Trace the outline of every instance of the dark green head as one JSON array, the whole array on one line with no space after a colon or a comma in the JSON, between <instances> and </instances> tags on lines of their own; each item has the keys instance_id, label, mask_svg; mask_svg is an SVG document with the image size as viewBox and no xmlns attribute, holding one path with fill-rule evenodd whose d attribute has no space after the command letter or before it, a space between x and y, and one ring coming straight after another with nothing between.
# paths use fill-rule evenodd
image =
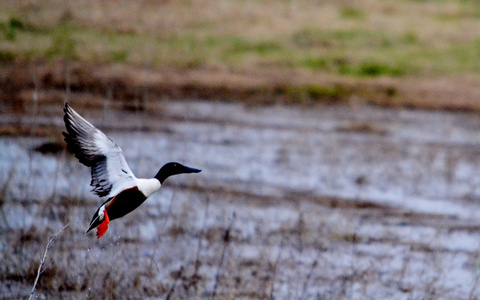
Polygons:
<instances>
[{"instance_id":1,"label":"dark green head","mask_svg":"<svg viewBox=\"0 0 480 300\"><path fill-rule=\"evenodd\" d=\"M188 167L176 162L171 162L164 165L155 176L160 182L162 185L166 178L170 176L185 173L197 173L201 172L201 170Z\"/></svg>"}]
</instances>

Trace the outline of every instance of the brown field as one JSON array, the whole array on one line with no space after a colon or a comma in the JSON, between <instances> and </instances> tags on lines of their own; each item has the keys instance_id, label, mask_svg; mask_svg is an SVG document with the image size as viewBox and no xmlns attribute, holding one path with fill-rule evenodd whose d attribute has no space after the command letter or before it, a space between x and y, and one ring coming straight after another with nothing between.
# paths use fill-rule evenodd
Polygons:
<instances>
[{"instance_id":1,"label":"brown field","mask_svg":"<svg viewBox=\"0 0 480 300\"><path fill-rule=\"evenodd\" d=\"M44 79L45 73L54 73L57 87L86 76L90 85L96 85L114 80L136 91L156 90L155 97L195 97L265 103L314 103L332 99L343 103L364 102L390 106L442 109L478 110L480 63L479 55L480 7L475 1L450 0L438 1L354 1L130 1L115 2L100 1L1 1L0 6L0 30L4 39L0 46L3 90L8 91L10 76L20 76L30 89L37 75L40 87L48 89L50 81ZM85 88L107 93L96 87L86 84ZM76 69L79 75L62 76Z\"/></svg>"}]
</instances>

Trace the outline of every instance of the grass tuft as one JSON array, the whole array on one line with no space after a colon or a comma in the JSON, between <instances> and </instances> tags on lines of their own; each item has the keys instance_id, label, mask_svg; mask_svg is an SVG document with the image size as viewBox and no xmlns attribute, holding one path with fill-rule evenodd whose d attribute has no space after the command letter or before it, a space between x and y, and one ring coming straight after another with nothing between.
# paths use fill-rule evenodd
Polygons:
<instances>
[{"instance_id":1,"label":"grass tuft","mask_svg":"<svg viewBox=\"0 0 480 300\"><path fill-rule=\"evenodd\" d=\"M318 57L314 58L308 58L305 60L304 60L302 64L303 66L313 70L322 70L327 69L328 65L327 59L324 57Z\"/></svg>"},{"instance_id":2,"label":"grass tuft","mask_svg":"<svg viewBox=\"0 0 480 300\"><path fill-rule=\"evenodd\" d=\"M349 96L349 91L344 87L340 85L325 86L313 84L302 86L290 86L286 87L284 92L289 100L295 103L309 103L313 101L320 101L324 102L329 103L333 101L338 101L345 98Z\"/></svg>"},{"instance_id":3,"label":"grass tuft","mask_svg":"<svg viewBox=\"0 0 480 300\"><path fill-rule=\"evenodd\" d=\"M344 19L359 20L363 20L366 18L366 14L362 9L353 7L343 7L340 11L340 17Z\"/></svg>"},{"instance_id":4,"label":"grass tuft","mask_svg":"<svg viewBox=\"0 0 480 300\"><path fill-rule=\"evenodd\" d=\"M13 51L7 50L1 50L0 48L0 63L7 63L15 61L16 55Z\"/></svg>"},{"instance_id":5,"label":"grass tuft","mask_svg":"<svg viewBox=\"0 0 480 300\"><path fill-rule=\"evenodd\" d=\"M70 59L76 59L78 55L77 54L77 43L73 35L74 29L66 23L61 23L58 27L54 29L51 40L51 46L46 50L45 55L47 58L60 57Z\"/></svg>"},{"instance_id":6,"label":"grass tuft","mask_svg":"<svg viewBox=\"0 0 480 300\"><path fill-rule=\"evenodd\" d=\"M388 64L376 61L366 61L362 62L356 75L363 76L372 77L384 75L393 76L393 77L405 75L407 73L406 69L395 67Z\"/></svg>"},{"instance_id":7,"label":"grass tuft","mask_svg":"<svg viewBox=\"0 0 480 300\"><path fill-rule=\"evenodd\" d=\"M266 41L262 41L258 42L250 41L244 38L239 37L235 37L230 40L230 44L229 51L236 53L244 53L253 52L262 55L281 49L281 47L278 43Z\"/></svg>"},{"instance_id":8,"label":"grass tuft","mask_svg":"<svg viewBox=\"0 0 480 300\"><path fill-rule=\"evenodd\" d=\"M123 63L127 62L127 61L129 54L127 50L117 50L115 51L111 51L110 53L111 57L111 61L115 63Z\"/></svg>"},{"instance_id":9,"label":"grass tuft","mask_svg":"<svg viewBox=\"0 0 480 300\"><path fill-rule=\"evenodd\" d=\"M17 31L23 30L25 27L24 23L19 19L15 17L11 17L8 22L4 23L0 23L0 27L1 31L3 31L4 38L8 41L12 42L15 41Z\"/></svg>"}]
</instances>

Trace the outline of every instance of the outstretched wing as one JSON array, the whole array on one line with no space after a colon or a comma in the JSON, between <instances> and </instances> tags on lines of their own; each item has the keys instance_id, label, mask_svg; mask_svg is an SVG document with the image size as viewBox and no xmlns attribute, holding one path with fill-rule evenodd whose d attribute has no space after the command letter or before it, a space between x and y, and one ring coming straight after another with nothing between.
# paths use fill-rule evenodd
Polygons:
<instances>
[{"instance_id":1,"label":"outstretched wing","mask_svg":"<svg viewBox=\"0 0 480 300\"><path fill-rule=\"evenodd\" d=\"M130 169L125 159L121 148L117 145L101 131L95 127L81 116L66 103L64 109L64 121L66 126L67 132L62 132L65 138L69 150L74 153L81 163L91 168L91 185L94 193L101 197L105 196L112 197L116 195L125 189L131 188L136 185L136 178Z\"/></svg>"}]
</instances>

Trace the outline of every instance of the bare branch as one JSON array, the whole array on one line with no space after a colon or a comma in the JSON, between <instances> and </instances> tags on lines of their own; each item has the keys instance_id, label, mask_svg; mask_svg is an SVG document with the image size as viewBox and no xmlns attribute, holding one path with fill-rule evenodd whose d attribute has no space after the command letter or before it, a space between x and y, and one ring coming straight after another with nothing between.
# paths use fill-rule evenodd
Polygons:
<instances>
[{"instance_id":1,"label":"bare branch","mask_svg":"<svg viewBox=\"0 0 480 300\"><path fill-rule=\"evenodd\" d=\"M305 279L302 290L301 294L299 298L299 300L304 299L304 296L307 290L308 282L309 282L312 275L315 269L318 264L318 262L316 259L312 264L310 270Z\"/></svg>"},{"instance_id":2,"label":"bare branch","mask_svg":"<svg viewBox=\"0 0 480 300\"><path fill-rule=\"evenodd\" d=\"M275 262L273 266L273 273L271 279L271 283L269 295L269 299L274 299L273 295L274 291L275 282L277 273L278 265L281 259L281 256L284 248L285 236L282 236L280 243L279 251Z\"/></svg>"},{"instance_id":3,"label":"bare branch","mask_svg":"<svg viewBox=\"0 0 480 300\"><path fill-rule=\"evenodd\" d=\"M205 235L206 229L206 222L208 218L208 211L210 200L208 196L207 195L206 200L205 209L203 222L199 239L198 240L198 244L195 262L194 276L198 275L198 270L200 266L200 257L202 246L202 241Z\"/></svg>"},{"instance_id":4,"label":"bare branch","mask_svg":"<svg viewBox=\"0 0 480 300\"><path fill-rule=\"evenodd\" d=\"M223 239L224 243L220 260L218 265L217 272L215 278L215 282L212 294L210 298L210 299L214 299L216 295L217 290L221 271L223 263L225 256L226 250L231 238L230 233L234 223L236 216L235 211L232 216L232 219L228 227L225 231L224 237Z\"/></svg>"},{"instance_id":5,"label":"bare branch","mask_svg":"<svg viewBox=\"0 0 480 300\"><path fill-rule=\"evenodd\" d=\"M170 300L175 290L178 280L184 276L183 274L184 268L185 267L181 266L176 277L174 282L172 286L165 299L168 300Z\"/></svg>"},{"instance_id":6,"label":"bare branch","mask_svg":"<svg viewBox=\"0 0 480 300\"><path fill-rule=\"evenodd\" d=\"M53 243L58 236L65 230L65 228L69 226L69 224L67 224L53 236L49 238L45 249L44 254L40 262L40 264L38 269L36 278L33 285L30 293L29 300L31 300L35 292L36 286L38 282L41 273L43 273L44 269L42 269L45 263L45 261L47 257L48 250L52 247Z\"/></svg>"},{"instance_id":7,"label":"bare branch","mask_svg":"<svg viewBox=\"0 0 480 300\"><path fill-rule=\"evenodd\" d=\"M470 300L476 299L475 295L475 291L477 288L478 283L480 279L480 272L477 272L477 274L475 276L474 282L470 291L468 298Z\"/></svg>"}]
</instances>

